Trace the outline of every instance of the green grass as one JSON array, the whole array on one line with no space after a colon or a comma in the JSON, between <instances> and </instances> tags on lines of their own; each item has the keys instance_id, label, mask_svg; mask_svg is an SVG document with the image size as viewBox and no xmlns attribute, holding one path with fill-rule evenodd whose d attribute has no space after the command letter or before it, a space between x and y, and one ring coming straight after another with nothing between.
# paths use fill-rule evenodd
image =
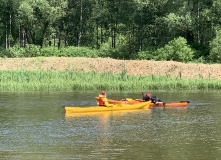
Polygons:
<instances>
[{"instance_id":1,"label":"green grass","mask_svg":"<svg viewBox=\"0 0 221 160\"><path fill-rule=\"evenodd\" d=\"M87 73L83 72L67 71L44 71L40 70L36 71L31 71L21 69L14 71L0 71L0 90L37 90L35 91L44 90L95 90L99 89L116 90L126 90L161 89L221 89L221 80L213 79L201 79L203 78L195 79L186 79L179 77L173 77L157 75L145 76L138 75L134 76L130 76L125 72L121 74L98 73L92 72Z\"/></svg>"}]
</instances>

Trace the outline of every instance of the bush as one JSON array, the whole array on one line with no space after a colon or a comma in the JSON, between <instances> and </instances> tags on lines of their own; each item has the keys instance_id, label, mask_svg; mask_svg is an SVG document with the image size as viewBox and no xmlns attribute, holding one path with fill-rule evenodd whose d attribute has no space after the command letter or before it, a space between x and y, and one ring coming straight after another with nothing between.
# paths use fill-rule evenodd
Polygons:
<instances>
[{"instance_id":1,"label":"bush","mask_svg":"<svg viewBox=\"0 0 221 160\"><path fill-rule=\"evenodd\" d=\"M7 57L11 58L16 57L35 57L39 54L40 50L40 46L38 46L31 44L27 44L25 48L21 47L20 47L17 45L15 45L6 50L7 49L3 49L1 53L0 54L1 57Z\"/></svg>"},{"instance_id":2,"label":"bush","mask_svg":"<svg viewBox=\"0 0 221 160\"><path fill-rule=\"evenodd\" d=\"M39 54L36 56L43 56L47 57L54 56L59 56L60 55L60 51L57 47L51 46L49 47L47 47L41 48Z\"/></svg>"},{"instance_id":3,"label":"bush","mask_svg":"<svg viewBox=\"0 0 221 160\"><path fill-rule=\"evenodd\" d=\"M11 58L16 57L24 57L25 55L25 49L23 48L19 48L19 46L17 45L13 45L15 46L8 48L10 49L5 50L4 56L7 57Z\"/></svg>"},{"instance_id":4,"label":"bush","mask_svg":"<svg viewBox=\"0 0 221 160\"><path fill-rule=\"evenodd\" d=\"M35 57L39 55L40 53L40 46L32 44L27 44L25 48L23 49L25 50L24 55L26 57Z\"/></svg>"},{"instance_id":5,"label":"bush","mask_svg":"<svg viewBox=\"0 0 221 160\"><path fill-rule=\"evenodd\" d=\"M186 39L182 37L178 37L178 38L171 41L166 45L162 48L157 49L154 54L155 55L154 58L156 60L170 60L183 62L187 62L193 59L194 52L188 44L187 46L187 42Z\"/></svg>"},{"instance_id":6,"label":"bush","mask_svg":"<svg viewBox=\"0 0 221 160\"><path fill-rule=\"evenodd\" d=\"M0 47L0 57L2 57L7 58L6 49L2 47Z\"/></svg>"},{"instance_id":7,"label":"bush","mask_svg":"<svg viewBox=\"0 0 221 160\"><path fill-rule=\"evenodd\" d=\"M170 60L183 62L187 62L193 59L194 52L187 43L186 39L182 37L178 37L178 38L171 41L166 45L163 47L159 48L156 50L153 48L148 49L150 50L138 52L138 54L132 56L134 57L131 58L136 59L145 59L161 61L166 61Z\"/></svg>"},{"instance_id":8,"label":"bush","mask_svg":"<svg viewBox=\"0 0 221 160\"><path fill-rule=\"evenodd\" d=\"M99 56L99 52L97 50L88 48L86 47L79 47L69 46L71 47L61 48L59 56L72 57L86 57L95 58Z\"/></svg>"},{"instance_id":9,"label":"bush","mask_svg":"<svg viewBox=\"0 0 221 160\"><path fill-rule=\"evenodd\" d=\"M152 53L154 52L150 51L141 51L136 54L133 54L132 57L132 59L142 60L146 60L146 59L150 60L154 58L154 55Z\"/></svg>"},{"instance_id":10,"label":"bush","mask_svg":"<svg viewBox=\"0 0 221 160\"><path fill-rule=\"evenodd\" d=\"M116 46L114 49L112 46L112 41L110 37L109 40L107 42L102 44L99 51L100 51L100 56L103 57L109 57L117 59L129 59L131 58L128 49L128 43L125 36L121 35L118 35L115 40L116 40Z\"/></svg>"},{"instance_id":11,"label":"bush","mask_svg":"<svg viewBox=\"0 0 221 160\"><path fill-rule=\"evenodd\" d=\"M104 42L101 46L99 52L100 50L100 57L111 57L112 53L112 49L114 48L111 47L111 43L110 45L107 41L105 44Z\"/></svg>"},{"instance_id":12,"label":"bush","mask_svg":"<svg viewBox=\"0 0 221 160\"><path fill-rule=\"evenodd\" d=\"M48 47L40 48L40 46L35 45L31 44L27 44L25 48L19 48L19 46L17 45L13 46L6 50L7 49L2 48L1 51L0 56L3 57L9 57L13 58L14 57L31 57L42 56L49 57L53 56L60 57L62 56L67 57L86 57L95 58L101 56L99 55L103 55L98 50L92 49L85 47L76 47L72 46L64 48L59 49L56 47L52 46Z\"/></svg>"}]
</instances>

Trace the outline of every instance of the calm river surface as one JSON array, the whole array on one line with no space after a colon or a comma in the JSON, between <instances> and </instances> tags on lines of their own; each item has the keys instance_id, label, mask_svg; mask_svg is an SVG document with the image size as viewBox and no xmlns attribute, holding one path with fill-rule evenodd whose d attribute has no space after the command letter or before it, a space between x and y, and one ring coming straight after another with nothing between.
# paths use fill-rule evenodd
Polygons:
<instances>
[{"instance_id":1,"label":"calm river surface","mask_svg":"<svg viewBox=\"0 0 221 160\"><path fill-rule=\"evenodd\" d=\"M163 108L163 107L146 110L115 112L81 115L66 115L62 106L85 106L96 105L96 101L94 97L98 95L99 91L57 92L0 92L0 159L7 160L38 160L42 159L47 160L57 160L80 159L86 160L90 159L97 160L130 160L146 160L148 159L161 160L221 160L221 96L220 91L188 91L150 91L150 93L159 97L166 102L175 102L185 100L191 101L187 108ZM110 99L134 98L141 98L141 92L135 91L129 92L107 92Z\"/></svg>"}]
</instances>

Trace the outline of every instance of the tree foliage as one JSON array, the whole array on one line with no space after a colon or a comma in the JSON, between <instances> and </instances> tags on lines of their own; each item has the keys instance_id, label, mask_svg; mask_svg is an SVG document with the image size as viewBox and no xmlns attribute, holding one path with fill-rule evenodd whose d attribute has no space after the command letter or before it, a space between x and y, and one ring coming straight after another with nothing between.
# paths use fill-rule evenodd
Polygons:
<instances>
[{"instance_id":1,"label":"tree foliage","mask_svg":"<svg viewBox=\"0 0 221 160\"><path fill-rule=\"evenodd\" d=\"M192 60L194 53L193 49L188 45L186 39L182 37L178 37L171 41L163 47L159 48L155 51L149 52L151 51L139 52L137 57L140 57L137 59L150 59L162 61L169 60L184 62L187 62Z\"/></svg>"},{"instance_id":2,"label":"tree foliage","mask_svg":"<svg viewBox=\"0 0 221 160\"><path fill-rule=\"evenodd\" d=\"M211 41L210 46L211 49L210 56L211 59L216 62L221 62L221 46L220 48L221 44L221 29L219 29L216 33L216 37Z\"/></svg>"},{"instance_id":3,"label":"tree foliage","mask_svg":"<svg viewBox=\"0 0 221 160\"><path fill-rule=\"evenodd\" d=\"M83 52L87 50L89 54L82 53L77 56L95 56L107 56L115 58L128 59L142 59L173 60L185 62L201 58L207 60L219 61L218 40L220 36L219 30L221 22L221 4L220 0L205 0L201 1L197 0L148 0L144 1L140 0L0 0L0 36L0 40L1 56L11 57L18 56L38 56L40 53L46 56L53 55L60 55L59 49L76 47L82 47ZM61 55L74 56L78 54L72 54L68 49ZM39 47L42 48L42 52L37 51ZM53 47L58 49L58 53L54 51ZM96 54L94 55L89 50L94 52L96 48ZM29 48L24 50L25 55L22 48Z\"/></svg>"}]
</instances>

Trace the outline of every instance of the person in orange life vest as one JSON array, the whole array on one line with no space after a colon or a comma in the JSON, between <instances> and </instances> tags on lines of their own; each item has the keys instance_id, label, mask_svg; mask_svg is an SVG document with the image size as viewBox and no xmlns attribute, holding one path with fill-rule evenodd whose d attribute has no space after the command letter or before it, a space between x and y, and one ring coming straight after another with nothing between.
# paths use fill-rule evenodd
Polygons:
<instances>
[{"instance_id":1,"label":"person in orange life vest","mask_svg":"<svg viewBox=\"0 0 221 160\"><path fill-rule=\"evenodd\" d=\"M162 104L160 103L165 104L160 100L161 99L155 96L153 96L149 93L142 92L144 93L142 93L143 99L143 101L147 101L151 100L152 103L157 104Z\"/></svg>"},{"instance_id":2,"label":"person in orange life vest","mask_svg":"<svg viewBox=\"0 0 221 160\"><path fill-rule=\"evenodd\" d=\"M144 101L150 101L151 99L151 94L149 93L142 92L143 100Z\"/></svg>"},{"instance_id":3,"label":"person in orange life vest","mask_svg":"<svg viewBox=\"0 0 221 160\"><path fill-rule=\"evenodd\" d=\"M105 91L103 91L102 91L100 96L99 94L98 105L101 106L109 106L109 104L106 97L107 97L107 95Z\"/></svg>"}]
</instances>

